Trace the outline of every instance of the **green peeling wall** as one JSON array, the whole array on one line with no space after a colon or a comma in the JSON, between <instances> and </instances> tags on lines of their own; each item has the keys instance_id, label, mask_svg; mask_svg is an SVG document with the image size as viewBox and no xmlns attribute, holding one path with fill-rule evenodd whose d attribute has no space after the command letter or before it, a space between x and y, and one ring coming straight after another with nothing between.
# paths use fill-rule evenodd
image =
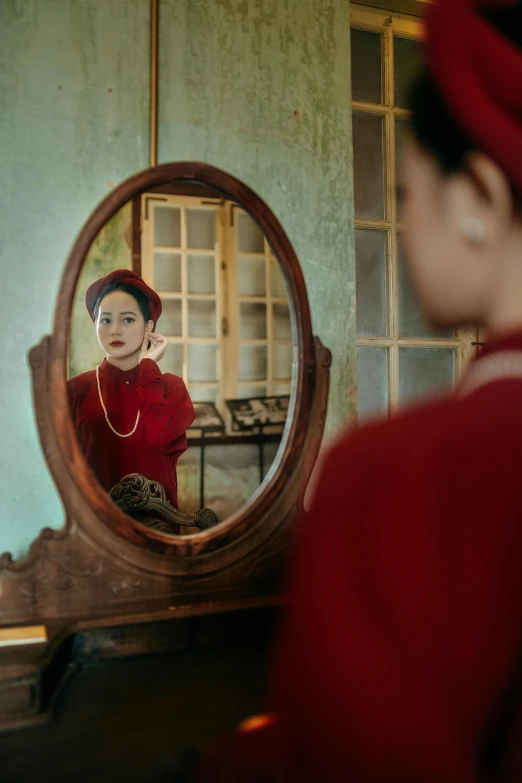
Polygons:
<instances>
[{"instance_id":1,"label":"green peeling wall","mask_svg":"<svg viewBox=\"0 0 522 783\"><path fill-rule=\"evenodd\" d=\"M43 526L60 527L63 514L39 447L33 418L27 350L49 332L56 291L68 250L87 215L114 185L148 164L149 0L11 0L0 3L0 265L3 285L4 341L0 395L0 491L3 502L0 520L0 548L20 557ZM314 330L334 353L328 432L332 436L354 411L355 347L352 170L348 0L160 0L160 80L159 161L194 159L210 162L244 180L267 201L287 231L302 264L310 298ZM108 227L104 245L93 249L84 282L106 263L111 240L125 236L124 213L119 224ZM83 323L73 321L76 336ZM87 368L78 363L72 374Z\"/></svg>"},{"instance_id":2,"label":"green peeling wall","mask_svg":"<svg viewBox=\"0 0 522 783\"><path fill-rule=\"evenodd\" d=\"M159 163L174 159L198 159L223 168L247 183L266 201L283 225L295 249L304 272L311 307L314 331L334 353L327 435L333 435L355 410L355 285L352 174L350 51L350 9L348 0L162 0L160 23Z\"/></svg>"}]
</instances>

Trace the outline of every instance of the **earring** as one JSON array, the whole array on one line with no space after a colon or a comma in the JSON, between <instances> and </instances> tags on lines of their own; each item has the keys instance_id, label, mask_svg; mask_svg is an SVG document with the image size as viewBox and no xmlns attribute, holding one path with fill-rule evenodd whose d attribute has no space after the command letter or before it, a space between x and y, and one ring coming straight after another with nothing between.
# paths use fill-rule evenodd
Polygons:
<instances>
[{"instance_id":1,"label":"earring","mask_svg":"<svg viewBox=\"0 0 522 783\"><path fill-rule=\"evenodd\" d=\"M481 243L485 238L485 228L484 224L480 219L473 217L467 217L462 222L462 231L466 238L471 242L477 244Z\"/></svg>"}]
</instances>

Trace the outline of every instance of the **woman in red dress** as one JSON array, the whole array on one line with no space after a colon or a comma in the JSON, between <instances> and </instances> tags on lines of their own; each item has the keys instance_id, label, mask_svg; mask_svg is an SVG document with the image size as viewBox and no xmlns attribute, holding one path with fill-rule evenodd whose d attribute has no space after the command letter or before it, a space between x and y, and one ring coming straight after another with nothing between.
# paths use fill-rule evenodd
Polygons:
<instances>
[{"instance_id":1,"label":"woman in red dress","mask_svg":"<svg viewBox=\"0 0 522 783\"><path fill-rule=\"evenodd\" d=\"M427 67L413 94L413 132L404 156L401 184L403 233L413 281L426 314L434 325L449 329L478 323L488 331L488 344L453 393L405 411L387 421L376 421L344 435L326 457L311 508L299 526L288 607L274 673L273 715L263 722L249 724L207 756L197 775L198 783L308 782L389 783L471 783L522 780L522 3L510 1L438 0L431 6L427 32Z\"/></svg>"},{"instance_id":2,"label":"woman in red dress","mask_svg":"<svg viewBox=\"0 0 522 783\"><path fill-rule=\"evenodd\" d=\"M107 356L98 367L69 380L68 387L72 414L79 442L87 461L103 488L108 492L128 473L139 473L162 484L171 503L178 507L176 467L179 458L187 448L186 430L194 422L195 414L189 395L182 379L169 373L162 374L158 365L168 346L168 340L154 330L162 309L160 297L135 273L125 269L115 271L93 283L86 292L86 306L95 325L98 341Z\"/></svg>"}]
</instances>

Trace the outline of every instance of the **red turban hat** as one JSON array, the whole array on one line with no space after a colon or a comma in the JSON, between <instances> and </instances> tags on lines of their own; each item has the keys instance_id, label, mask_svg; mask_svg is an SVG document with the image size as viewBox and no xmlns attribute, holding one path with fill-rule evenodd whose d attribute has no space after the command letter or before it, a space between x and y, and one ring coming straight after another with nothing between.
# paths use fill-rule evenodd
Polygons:
<instances>
[{"instance_id":1,"label":"red turban hat","mask_svg":"<svg viewBox=\"0 0 522 783\"><path fill-rule=\"evenodd\" d=\"M149 306L151 320L156 325L162 311L162 305L161 300L157 293L145 283L137 273L127 269L120 269L114 271L92 283L87 290L85 299L87 309L93 321L95 321L95 317L94 308L100 296L107 287L117 284L122 284L130 287L142 293L147 299Z\"/></svg>"},{"instance_id":2,"label":"red turban hat","mask_svg":"<svg viewBox=\"0 0 522 783\"><path fill-rule=\"evenodd\" d=\"M427 27L427 51L429 67L442 96L463 131L487 154L498 163L512 182L522 191L522 51L489 24L480 12L480 8L499 9L518 5L514 0L490 0L484 3L477 0L439 0L431 7Z\"/></svg>"}]
</instances>

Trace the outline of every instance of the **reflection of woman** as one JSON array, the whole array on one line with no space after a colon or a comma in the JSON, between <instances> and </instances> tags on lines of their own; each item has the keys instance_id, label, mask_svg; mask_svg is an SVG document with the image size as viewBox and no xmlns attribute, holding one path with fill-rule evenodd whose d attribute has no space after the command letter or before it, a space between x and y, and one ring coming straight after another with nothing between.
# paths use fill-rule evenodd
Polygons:
<instances>
[{"instance_id":1,"label":"reflection of woman","mask_svg":"<svg viewBox=\"0 0 522 783\"><path fill-rule=\"evenodd\" d=\"M289 609L276 670L275 716L261 728L252 723L208 759L196 780L205 782L292 781L437 783L522 780L522 332L522 3L439 0L433 5L428 38L429 69L413 94L413 137L404 153L404 239L417 292L432 323L447 328L480 323L487 328L491 340L453 395L421 405L386 422L376 422L344 437L327 457L312 508L300 527Z\"/></svg>"},{"instance_id":2,"label":"reflection of woman","mask_svg":"<svg viewBox=\"0 0 522 783\"><path fill-rule=\"evenodd\" d=\"M160 297L136 274L129 270L118 270L94 282L86 292L86 306L95 325L99 343L107 356L98 367L69 380L68 385L72 415L81 449L103 488L108 491L126 474L139 473L162 484L171 503L178 506L176 471L177 460L187 447L186 430L195 419L194 409L182 379L169 373L162 374L157 364L164 354L169 341L153 331L162 310Z\"/></svg>"}]
</instances>

